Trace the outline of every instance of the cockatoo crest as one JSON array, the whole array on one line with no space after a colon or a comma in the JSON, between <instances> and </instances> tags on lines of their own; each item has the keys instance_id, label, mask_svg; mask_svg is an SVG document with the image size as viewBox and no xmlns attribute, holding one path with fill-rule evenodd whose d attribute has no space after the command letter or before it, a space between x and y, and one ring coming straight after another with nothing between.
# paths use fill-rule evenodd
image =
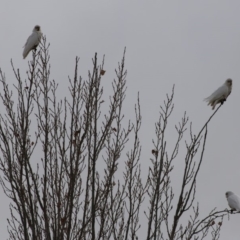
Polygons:
<instances>
[{"instance_id":1,"label":"cockatoo crest","mask_svg":"<svg viewBox=\"0 0 240 240\"><path fill-rule=\"evenodd\" d=\"M39 25L36 25L33 30L31 35L28 38L25 45L24 44L23 59L25 59L31 50L36 50L37 46L38 46L41 40L42 34L41 29Z\"/></svg>"}]
</instances>

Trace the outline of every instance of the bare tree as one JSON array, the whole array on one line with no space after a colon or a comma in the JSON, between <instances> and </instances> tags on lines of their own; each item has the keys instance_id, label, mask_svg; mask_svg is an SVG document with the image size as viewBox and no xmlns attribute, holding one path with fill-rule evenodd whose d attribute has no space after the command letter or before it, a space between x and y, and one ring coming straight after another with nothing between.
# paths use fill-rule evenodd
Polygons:
<instances>
[{"instance_id":1,"label":"bare tree","mask_svg":"<svg viewBox=\"0 0 240 240\"><path fill-rule=\"evenodd\" d=\"M148 220L148 232L147 239L204 239L211 230L212 239L219 239L220 235L220 230L224 216L228 215L228 210L217 211L215 207L207 216L202 219L199 218L199 204L194 205L195 199L197 178L203 159L207 135L207 127L209 122L219 109L221 104L213 113L196 136L192 132L192 125L190 122L190 142L185 141L186 153L184 161L184 169L180 189L180 193L177 197L177 205L173 207L174 194L173 187L171 183L171 173L174 168L174 161L178 155L180 143L182 141L184 133L187 131L188 119L185 112L180 123L175 126L178 135L172 152L167 152L166 149L167 144L166 135L167 124L174 107L173 103L174 87L173 87L171 96L167 95L167 99L164 103L164 107L161 107L160 116L158 121L155 126L156 139L153 143L154 147L152 153L154 157L151 159L152 163L149 174L149 183L148 194L150 201L149 213L144 212ZM185 224L182 222L183 216L188 213L188 219ZM173 217L171 217L171 212L173 212ZM218 220L217 224L214 223Z\"/></svg>"},{"instance_id":2,"label":"bare tree","mask_svg":"<svg viewBox=\"0 0 240 240\"><path fill-rule=\"evenodd\" d=\"M139 96L135 108L135 120L126 123L123 111L126 89L125 51L116 71L116 77L112 82L112 94L105 103L103 99L104 90L101 83L105 73L103 60L99 66L96 53L93 59L93 69L89 71L87 80L83 80L78 73L79 58L76 58L74 78L69 78L69 96L57 101L58 84L50 78L49 47L44 36L39 52L33 52L33 60L30 62L26 80L22 80L19 70L11 63L16 79L16 83L11 90L2 71L0 71L2 90L0 96L6 113L0 113L0 166L2 173L0 181L3 191L10 200L10 211L11 217L8 221L9 239L45 239L49 240L74 239L114 239L118 240L137 239L204 239L210 232L213 239L219 239L223 218L228 214L228 210L218 211L214 208L205 218L199 219L199 205L195 199L197 178L203 159L207 135L207 125L221 106L212 115L197 135L193 135L190 123L190 140L186 144L185 166L182 175L180 194L175 196L171 180L171 174L174 170L174 161L178 156L179 146L189 125L186 113L176 128L178 136L172 152L166 152L167 140L166 130L169 118L174 108L173 104L174 88L160 109L160 116L155 126L155 136L148 176L145 181L140 166L141 148L139 133L142 119ZM140 226L146 226L146 236L138 237ZM109 104L108 111L102 114L102 104ZM122 173L119 159L126 159ZM121 171L122 177L116 175ZM178 204L172 203L175 198Z\"/></svg>"}]
</instances>

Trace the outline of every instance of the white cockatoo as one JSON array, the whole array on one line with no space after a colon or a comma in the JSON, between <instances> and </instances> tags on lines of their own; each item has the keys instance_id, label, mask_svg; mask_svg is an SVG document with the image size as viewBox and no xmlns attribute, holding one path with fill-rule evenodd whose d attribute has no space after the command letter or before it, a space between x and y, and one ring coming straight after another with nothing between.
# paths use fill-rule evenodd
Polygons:
<instances>
[{"instance_id":1,"label":"white cockatoo","mask_svg":"<svg viewBox=\"0 0 240 240\"><path fill-rule=\"evenodd\" d=\"M232 79L227 79L224 84L220 87L208 97L204 100L208 102L208 105L211 105L213 110L214 110L215 106L219 103L223 104L224 102L230 94L232 89Z\"/></svg>"},{"instance_id":2,"label":"white cockatoo","mask_svg":"<svg viewBox=\"0 0 240 240\"><path fill-rule=\"evenodd\" d=\"M39 25L36 25L33 30L31 35L28 38L24 47L23 55L23 59L25 59L31 50L36 50L36 48L39 44L41 40L42 34L41 29Z\"/></svg>"},{"instance_id":3,"label":"white cockatoo","mask_svg":"<svg viewBox=\"0 0 240 240\"><path fill-rule=\"evenodd\" d=\"M227 193L225 194L228 202L229 207L231 208L231 212L236 211L240 211L240 198L232 192L231 191L227 191L229 192L225 192Z\"/></svg>"}]
</instances>

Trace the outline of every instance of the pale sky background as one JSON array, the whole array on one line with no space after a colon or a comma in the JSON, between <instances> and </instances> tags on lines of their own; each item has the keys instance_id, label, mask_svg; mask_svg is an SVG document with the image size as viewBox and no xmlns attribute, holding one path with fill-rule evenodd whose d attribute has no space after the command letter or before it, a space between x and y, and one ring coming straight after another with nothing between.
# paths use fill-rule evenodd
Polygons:
<instances>
[{"instance_id":1,"label":"pale sky background","mask_svg":"<svg viewBox=\"0 0 240 240\"><path fill-rule=\"evenodd\" d=\"M50 43L51 65L51 78L60 84L60 90L64 94L68 94L65 90L68 85L67 77L73 75L75 57L80 56L79 73L86 79L88 69L92 69L91 59L97 51L99 61L105 53L105 68L107 72L104 77L105 93L110 95L112 81L117 63L121 60L124 48L127 47L126 58L126 67L128 71L127 82L128 88L124 111L127 117L134 116L134 106L139 90L143 120L141 132L142 155L141 160L142 170L148 169L154 135L154 123L158 120L159 112L159 105L163 103L166 93L170 93L175 83L175 109L169 124L168 139L170 146L175 139L174 125L180 121L185 110L193 123L193 128L196 134L213 111L207 106L203 99L208 96L229 78L233 78L233 91L226 103L222 107L209 125L207 144L204 159L197 183L197 200L200 204L201 214L206 215L214 206L221 210L228 207L224 192L231 190L240 196L240 153L239 149L240 127L240 116L238 94L240 86L239 80L240 58L240 4L240 0L186 1L87 1L49 1L43 0L38 2L34 1L2 1L0 11L1 20L0 25L1 34L0 57L0 67L4 72L10 85L15 82L10 63L11 58L24 78L28 66L27 61L31 60L31 54L23 61L22 56L23 46L35 25L39 24ZM221 239L240 240L240 215L233 215L228 222L226 218L221 233ZM1 202L0 209L1 214L0 223L1 240L7 238L7 223L6 219L9 215L8 206L9 202L0 189ZM179 157L175 166L173 183L182 177L181 169L184 159ZM142 226L143 236L146 235ZM184 153L185 149L180 150Z\"/></svg>"}]
</instances>

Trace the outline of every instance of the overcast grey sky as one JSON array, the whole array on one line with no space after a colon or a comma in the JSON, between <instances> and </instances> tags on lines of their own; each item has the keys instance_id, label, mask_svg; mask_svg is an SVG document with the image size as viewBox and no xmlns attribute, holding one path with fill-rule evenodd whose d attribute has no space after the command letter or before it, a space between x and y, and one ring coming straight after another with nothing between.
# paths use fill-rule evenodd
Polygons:
<instances>
[{"instance_id":1,"label":"overcast grey sky","mask_svg":"<svg viewBox=\"0 0 240 240\"><path fill-rule=\"evenodd\" d=\"M141 164L143 169L148 169L150 154L152 147L151 141L154 136L154 122L158 120L159 106L165 98L165 94L171 92L172 85L175 84L175 110L169 123L173 129L169 131L169 142L176 137L173 126L179 122L185 110L193 123L193 128L196 133L213 111L202 100L208 96L228 78L233 78L233 89L232 93L227 101L214 118L208 128L208 137L205 155L197 186L197 199L200 204L201 214L206 215L212 208L216 207L220 210L228 207L224 192L230 190L240 195L240 153L239 149L240 127L240 117L238 93L240 86L239 80L240 52L240 12L240 0L186 1L79 1L49 1L43 0L38 2L32 1L9 1L1 2L0 13L1 17L0 26L1 34L0 57L0 66L6 75L7 81L11 84L15 82L10 63L11 58L24 77L28 66L27 61L31 59L31 54L23 61L22 56L23 46L35 25L39 24L51 45L50 49L52 70L51 75L60 85L60 90L64 91L68 85L67 76L73 76L75 56L80 56L80 74L86 79L88 69L92 68L91 59L96 51L100 60L105 53L106 84L105 91L111 91L111 82L114 76L114 70L121 59L125 45L127 48L126 61L128 88L124 111L127 116L133 116L133 108L139 90L143 117L143 121L141 133L143 150ZM229 221L226 218L221 234L221 239L240 240L240 215L233 215ZM0 189L2 199L0 209L1 213L0 224L1 239L7 239L7 230L8 202ZM177 171L178 167L184 163L180 157L175 169L176 176L173 180L177 180L181 173Z\"/></svg>"}]
</instances>

